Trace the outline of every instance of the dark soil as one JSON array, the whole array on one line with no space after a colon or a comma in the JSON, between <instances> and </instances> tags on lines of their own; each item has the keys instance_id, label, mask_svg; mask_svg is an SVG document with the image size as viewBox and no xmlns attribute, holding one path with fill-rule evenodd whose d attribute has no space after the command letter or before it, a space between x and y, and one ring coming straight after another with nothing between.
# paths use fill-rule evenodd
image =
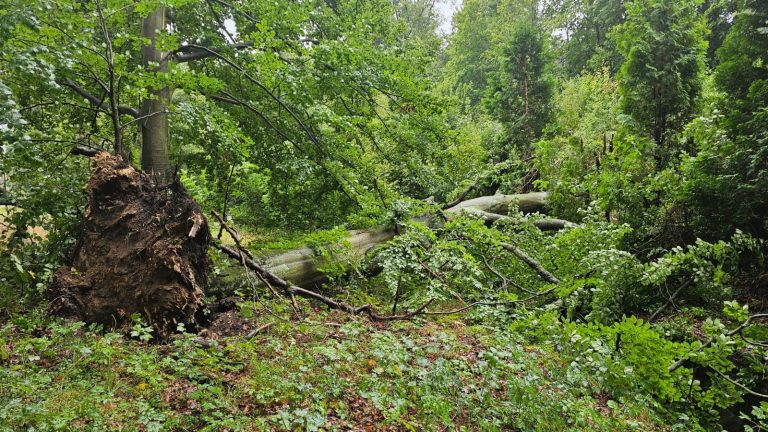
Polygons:
<instances>
[{"instance_id":1,"label":"dark soil","mask_svg":"<svg viewBox=\"0 0 768 432\"><path fill-rule=\"evenodd\" d=\"M196 312L201 303L210 265L207 253L211 238L207 223L200 209L179 182L166 186L157 186L151 177L134 169L119 158L105 153L99 153L92 160L92 174L88 184L88 209L85 217L83 232L72 255L71 264L58 269L49 288L50 314L117 327L125 324L133 313L139 313L162 337L174 331L178 323L192 324Z\"/></svg>"}]
</instances>

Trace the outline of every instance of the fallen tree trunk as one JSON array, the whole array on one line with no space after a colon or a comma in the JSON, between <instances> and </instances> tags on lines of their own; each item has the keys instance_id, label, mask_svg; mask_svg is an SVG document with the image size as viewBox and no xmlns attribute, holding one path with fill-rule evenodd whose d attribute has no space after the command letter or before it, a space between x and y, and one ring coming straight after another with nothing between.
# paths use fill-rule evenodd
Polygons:
<instances>
[{"instance_id":1,"label":"fallen tree trunk","mask_svg":"<svg viewBox=\"0 0 768 432\"><path fill-rule=\"evenodd\" d=\"M317 269L318 263L317 253L313 248L305 247L288 251L269 257L261 258L264 265L273 273L298 285L307 286L315 285L323 281L324 277L322 272ZM392 239L396 233L394 229L382 228L381 227L368 230L351 231L348 240L351 246L346 257L353 262L364 257L374 248Z\"/></svg>"},{"instance_id":2,"label":"fallen tree trunk","mask_svg":"<svg viewBox=\"0 0 768 432\"><path fill-rule=\"evenodd\" d=\"M523 213L545 212L547 206L548 192L535 192L535 193L486 196L464 201L444 210L446 217L451 218L463 213L474 214L493 221L510 218L506 215L515 202ZM260 258L265 268L276 275L297 285L306 286L315 286L325 281L325 275L318 268L318 254L313 248L303 247ZM352 231L347 239L351 246L346 256L350 263L360 260L376 247L392 239L397 234L394 229L383 227L371 228L373 229ZM560 219L542 219L533 222L540 230L559 230L576 224ZM235 268L233 274L223 274L222 283L226 285L230 279L239 280L239 268ZM413 219L428 225L436 219L433 214Z\"/></svg>"},{"instance_id":3,"label":"fallen tree trunk","mask_svg":"<svg viewBox=\"0 0 768 432\"><path fill-rule=\"evenodd\" d=\"M460 208L450 212L446 211L446 215L450 218L463 213L471 215L478 216L486 221L493 222L504 220L511 221L515 221L512 217L500 214L492 213L469 207L471 208ZM553 218L533 220L533 225L543 231L556 231L571 227L574 227L578 225L566 220Z\"/></svg>"},{"instance_id":4,"label":"fallen tree trunk","mask_svg":"<svg viewBox=\"0 0 768 432\"><path fill-rule=\"evenodd\" d=\"M447 209L446 212L457 212L463 209L475 209L490 213L507 215L511 206L516 204L521 212L526 213L544 212L547 206L549 195L547 192L534 192L525 194L497 195L485 196L472 199L461 202Z\"/></svg>"},{"instance_id":5,"label":"fallen tree trunk","mask_svg":"<svg viewBox=\"0 0 768 432\"><path fill-rule=\"evenodd\" d=\"M225 245L217 245L218 249L239 262L245 267L257 273L258 276L273 289L277 288L290 296L296 295L321 302L334 309L338 309L350 314L364 314L374 321L385 321L406 320L424 313L426 309L434 300L429 300L421 306L415 310L398 315L381 315L374 311L370 304L356 307L293 284L272 273L269 269L249 257L245 256L242 251Z\"/></svg>"},{"instance_id":6,"label":"fallen tree trunk","mask_svg":"<svg viewBox=\"0 0 768 432\"><path fill-rule=\"evenodd\" d=\"M231 258L239 262L242 266L255 272L260 280L267 285L278 296L277 288L291 298L299 316L300 314L294 300L294 296L299 296L324 303L331 308L340 310L353 315L364 314L374 321L383 321L406 320L421 315L446 315L460 313L479 305L496 306L524 303L529 301L554 292L556 286L539 292L533 293L529 297L518 300L494 302L478 301L457 309L445 311L427 311L426 309L434 302L434 298L429 299L419 307L403 314L394 314L395 306L392 315L380 315L368 304L357 307L296 285L271 272L268 268L256 261L251 253L241 245L238 233L226 225L222 218L214 212L213 215L218 219L222 226L232 237L237 247L236 249L225 245L217 244L217 248ZM560 280L547 270L537 261L515 246L507 243L501 243L504 249L513 253L532 269L545 281L556 285L560 285ZM554 303L561 307L562 299Z\"/></svg>"}]
</instances>

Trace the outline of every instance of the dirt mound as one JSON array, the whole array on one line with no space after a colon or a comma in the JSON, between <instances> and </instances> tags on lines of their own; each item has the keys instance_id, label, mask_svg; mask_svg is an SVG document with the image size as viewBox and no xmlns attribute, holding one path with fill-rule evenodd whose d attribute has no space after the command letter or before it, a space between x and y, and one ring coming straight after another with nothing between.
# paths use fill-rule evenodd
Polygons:
<instances>
[{"instance_id":1,"label":"dirt mound","mask_svg":"<svg viewBox=\"0 0 768 432\"><path fill-rule=\"evenodd\" d=\"M93 158L92 175L88 184L89 198L83 233L74 251L71 265L58 268L48 292L50 313L111 326L121 326L134 313L139 313L162 337L175 330L177 323L191 323L202 299L208 276L209 260L207 253L211 238L207 223L200 209L178 182L166 187L157 187L149 176L134 169L115 156L101 152Z\"/></svg>"}]
</instances>

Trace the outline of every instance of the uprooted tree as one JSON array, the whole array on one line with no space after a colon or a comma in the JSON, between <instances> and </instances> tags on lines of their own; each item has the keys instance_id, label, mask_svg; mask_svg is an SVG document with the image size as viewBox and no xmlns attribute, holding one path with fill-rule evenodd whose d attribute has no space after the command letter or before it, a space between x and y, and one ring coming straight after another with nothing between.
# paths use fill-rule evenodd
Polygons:
<instances>
[{"instance_id":1,"label":"uprooted tree","mask_svg":"<svg viewBox=\"0 0 768 432\"><path fill-rule=\"evenodd\" d=\"M288 10L264 10L252 2L209 1L202 15L196 2L63 2L55 13L49 13L45 2L28 2L6 17L17 38L9 38L5 48L20 55L8 60L33 82L41 69L49 70L52 80L39 84L61 99L53 103L32 92L24 95L29 107L24 113L41 125L52 112L70 119L58 131L72 154L93 156L106 147L117 157L95 156L82 232L68 264L57 272L50 293L53 309L90 321L117 324L139 312L162 333L190 320L201 300L208 265L201 253L209 234L203 216L174 177L186 164L212 173L215 186L225 190L221 211L226 215L232 184L250 165L258 164L271 171L273 202L289 216L309 195L324 196L337 214L385 211L403 197L436 195L441 200L464 179L460 169L455 176L425 176L422 168L462 149L451 149L451 139L431 98L421 89L430 85L418 75L429 63L405 61L397 45L407 42L402 29L392 25L391 2L292 4ZM442 213L449 218L466 211L490 220L505 218L511 201L525 211L541 210L547 196L540 194L493 196L455 202ZM320 281L311 249L303 248L266 259L265 265L298 284ZM395 235L390 226L352 233L353 252L360 255ZM306 190L285 195L282 182L293 180L302 166ZM29 40L48 48L31 63L23 63ZM185 159L185 139L204 144ZM216 164L207 163L200 150L217 154ZM131 171L132 160L139 159L144 173ZM540 222L542 227L563 227L564 221ZM175 173L169 156L179 154ZM38 142L37 137L21 137L21 141ZM190 238L191 223L200 229ZM380 42L370 48L373 36ZM375 60L377 69L365 66Z\"/></svg>"},{"instance_id":2,"label":"uprooted tree","mask_svg":"<svg viewBox=\"0 0 768 432\"><path fill-rule=\"evenodd\" d=\"M70 264L57 269L48 292L50 313L111 326L122 324L138 313L163 336L175 330L179 324L191 324L203 297L208 278L209 262L208 254L211 238L206 220L200 209L178 182L163 187L156 185L146 173L138 172L119 158L102 151L93 158L93 172L88 185L88 209L83 222L83 232L75 247Z\"/></svg>"},{"instance_id":3,"label":"uprooted tree","mask_svg":"<svg viewBox=\"0 0 768 432\"><path fill-rule=\"evenodd\" d=\"M100 152L93 155L91 176L88 186L88 206L83 223L83 232L72 254L71 262L57 270L47 294L50 301L49 312L62 316L109 325L122 325L138 313L162 335L174 331L179 324L194 324L196 313L203 303L209 268L208 249L212 240L205 217L178 181L160 186L148 174L137 171L119 157ZM408 318L417 314L428 314L426 306L402 315L380 315L368 307L353 307L301 286L311 286L323 280L313 248L301 248L268 258L263 265L241 245L237 234L216 214L220 224L229 231L237 247L218 245L219 249L255 272L265 284L277 287L287 295L306 297L351 313L367 313L372 319L387 320ZM509 217L492 211L506 213L514 203L527 212L545 210L546 193L481 197L461 202L445 210L449 216L468 211L495 220ZM350 233L351 254L362 258L375 247L393 238L396 232L394 228L383 227ZM551 284L560 282L525 253L512 245L504 245L506 249L521 259ZM558 220L544 219L536 222L544 229L563 229L568 223ZM429 223L436 216L422 216L420 221Z\"/></svg>"}]
</instances>

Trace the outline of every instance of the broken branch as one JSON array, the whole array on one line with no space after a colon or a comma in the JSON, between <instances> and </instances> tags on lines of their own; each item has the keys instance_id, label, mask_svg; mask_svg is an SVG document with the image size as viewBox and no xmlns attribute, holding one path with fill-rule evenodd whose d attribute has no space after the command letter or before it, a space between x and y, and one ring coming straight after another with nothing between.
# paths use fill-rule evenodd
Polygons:
<instances>
[{"instance_id":1,"label":"broken branch","mask_svg":"<svg viewBox=\"0 0 768 432\"><path fill-rule=\"evenodd\" d=\"M763 313L761 314L755 314L748 317L744 322L734 329L724 334L729 337L740 334L755 320L768 318L768 313ZM668 372L671 373L683 365L688 358L683 358L685 359L680 359L668 367ZM705 343L701 347L701 351L709 347L714 343L717 338L712 338Z\"/></svg>"},{"instance_id":2,"label":"broken branch","mask_svg":"<svg viewBox=\"0 0 768 432\"><path fill-rule=\"evenodd\" d=\"M381 315L375 312L369 304L357 307L335 300L331 298L307 289L296 286L274 274L251 258L244 258L240 252L228 246L219 244L217 248L232 258L236 259L244 265L256 272L265 280L274 285L282 289L289 295L297 295L322 302L334 309L342 310L351 314L366 314L372 321L383 321L404 320L412 318L418 315L424 314L424 310L432 303L433 299L428 300L425 304L414 310L400 315Z\"/></svg>"},{"instance_id":3,"label":"broken branch","mask_svg":"<svg viewBox=\"0 0 768 432\"><path fill-rule=\"evenodd\" d=\"M538 274L546 282L554 284L560 284L561 282L559 279L547 270L537 261L516 246L508 243L500 243L502 248L510 252L516 256Z\"/></svg>"}]
</instances>

